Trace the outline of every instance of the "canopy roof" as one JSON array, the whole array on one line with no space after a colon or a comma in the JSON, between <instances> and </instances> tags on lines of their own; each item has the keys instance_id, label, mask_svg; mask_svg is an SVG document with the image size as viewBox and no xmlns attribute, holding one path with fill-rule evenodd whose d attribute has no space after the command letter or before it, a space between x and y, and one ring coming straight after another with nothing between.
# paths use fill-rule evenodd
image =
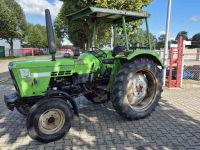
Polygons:
<instances>
[{"instance_id":1,"label":"canopy roof","mask_svg":"<svg viewBox=\"0 0 200 150\"><path fill-rule=\"evenodd\" d=\"M82 19L90 17L91 19L96 18L98 19L99 18L113 20L114 23L122 23L122 16L125 16L126 18L126 22L137 21L135 20L144 19L150 17L150 14L146 13L141 13L129 11L117 10L111 9L99 8L93 7L90 7L83 9L75 13L70 14L66 16L69 20L75 21L81 19L82 17Z\"/></svg>"}]
</instances>

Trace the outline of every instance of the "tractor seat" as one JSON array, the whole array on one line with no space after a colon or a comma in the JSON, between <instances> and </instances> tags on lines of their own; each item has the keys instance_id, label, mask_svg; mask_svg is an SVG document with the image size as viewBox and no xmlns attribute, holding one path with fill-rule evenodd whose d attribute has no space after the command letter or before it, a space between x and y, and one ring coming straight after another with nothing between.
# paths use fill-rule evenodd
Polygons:
<instances>
[{"instance_id":1,"label":"tractor seat","mask_svg":"<svg viewBox=\"0 0 200 150\"><path fill-rule=\"evenodd\" d=\"M123 52L124 47L122 46L118 46L114 47L114 48L112 52L112 56L114 57L120 53Z\"/></svg>"},{"instance_id":2,"label":"tractor seat","mask_svg":"<svg viewBox=\"0 0 200 150\"><path fill-rule=\"evenodd\" d=\"M105 64L114 64L114 59L104 59L102 62Z\"/></svg>"}]
</instances>

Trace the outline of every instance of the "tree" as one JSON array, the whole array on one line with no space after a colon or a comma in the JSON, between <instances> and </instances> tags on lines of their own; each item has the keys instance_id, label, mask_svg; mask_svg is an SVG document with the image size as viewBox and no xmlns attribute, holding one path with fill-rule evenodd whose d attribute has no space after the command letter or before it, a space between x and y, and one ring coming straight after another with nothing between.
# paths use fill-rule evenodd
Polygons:
<instances>
[{"instance_id":1,"label":"tree","mask_svg":"<svg viewBox=\"0 0 200 150\"><path fill-rule=\"evenodd\" d=\"M32 50L32 56L34 56L33 47L37 47L42 45L42 39L41 41L42 36L41 31L35 26L31 24L27 25L29 26L29 30L28 37L27 36L28 44L31 46Z\"/></svg>"},{"instance_id":2,"label":"tree","mask_svg":"<svg viewBox=\"0 0 200 150\"><path fill-rule=\"evenodd\" d=\"M45 26L42 26L40 29L41 32L43 37L43 47L47 49L48 51L48 41L47 37L46 28Z\"/></svg>"},{"instance_id":3,"label":"tree","mask_svg":"<svg viewBox=\"0 0 200 150\"><path fill-rule=\"evenodd\" d=\"M183 38L183 40L188 40L188 32L186 31L182 31L178 33L176 37L176 41L178 41L180 36L184 37Z\"/></svg>"},{"instance_id":4,"label":"tree","mask_svg":"<svg viewBox=\"0 0 200 150\"><path fill-rule=\"evenodd\" d=\"M158 39L158 40L157 44L156 49L164 48L165 46L165 34L162 34Z\"/></svg>"},{"instance_id":5,"label":"tree","mask_svg":"<svg viewBox=\"0 0 200 150\"><path fill-rule=\"evenodd\" d=\"M110 28L109 30L105 30L105 34L104 32L100 32L98 35L97 42L97 47L101 48L109 46L107 47L111 47L111 37ZM102 34L104 35L101 35Z\"/></svg>"},{"instance_id":6,"label":"tree","mask_svg":"<svg viewBox=\"0 0 200 150\"><path fill-rule=\"evenodd\" d=\"M189 47L194 48L200 48L200 33L198 33L194 35L192 39L192 45Z\"/></svg>"},{"instance_id":7,"label":"tree","mask_svg":"<svg viewBox=\"0 0 200 150\"><path fill-rule=\"evenodd\" d=\"M130 44L134 47L149 47L148 37L147 35L147 31L142 30L144 29L139 28L136 33L135 31L134 34L130 35ZM150 37L152 48L153 48L154 43L155 39L156 39L154 35L150 33Z\"/></svg>"},{"instance_id":8,"label":"tree","mask_svg":"<svg viewBox=\"0 0 200 150\"><path fill-rule=\"evenodd\" d=\"M73 45L62 45L62 49L73 49Z\"/></svg>"},{"instance_id":9,"label":"tree","mask_svg":"<svg viewBox=\"0 0 200 150\"><path fill-rule=\"evenodd\" d=\"M90 6L105 8L124 10L143 12L143 7L150 5L150 3L154 0L139 0L139 2L135 2L135 0L129 1L131 0L108 0L110 1L102 0L79 0L75 1L67 0L61 0L64 2L62 7L57 17L54 22L54 25L58 38L65 38L68 34L68 39L76 46L81 47L79 48L84 48L86 42L87 44L87 48L90 48L92 43L93 37L93 25L91 20L84 21L70 22L66 19L66 15L69 14L79 11L84 8ZM111 26L111 24L107 24L103 23L104 21L99 22L98 20L97 25L98 40L99 39L103 39L109 30ZM127 30L129 34L133 31L135 30L136 32L136 26L137 27L142 25L144 21L140 19L140 21L128 23L127 26ZM121 31L121 26L122 25L118 26L118 31ZM101 40L98 42L102 42Z\"/></svg>"},{"instance_id":10,"label":"tree","mask_svg":"<svg viewBox=\"0 0 200 150\"><path fill-rule=\"evenodd\" d=\"M138 47L143 48L149 48L149 46L147 32L140 28L139 29L138 27L137 32L133 32L130 36L129 34L128 41L130 45L130 47L131 47L137 48L136 47L140 48ZM125 44L125 38L123 33L119 34L117 34L116 41L116 45L119 46L124 46ZM152 48L153 48L154 43L156 39L154 35L151 33L150 32L150 36Z\"/></svg>"},{"instance_id":11,"label":"tree","mask_svg":"<svg viewBox=\"0 0 200 150\"><path fill-rule=\"evenodd\" d=\"M40 48L47 48L48 50L48 41L47 37L46 28L45 26L42 26L39 24L34 25L30 23L28 23L28 31L25 37L23 42L27 44L25 45L30 45L32 48L32 56L33 54L33 47L35 47L39 48L40 51ZM60 49L62 46L61 41L54 32L55 37L55 41L57 49Z\"/></svg>"},{"instance_id":12,"label":"tree","mask_svg":"<svg viewBox=\"0 0 200 150\"><path fill-rule=\"evenodd\" d=\"M125 38L123 34L121 33L120 33L116 35L116 46L124 46L125 44ZM130 38L127 39L130 41ZM129 43L130 43L130 42L129 41Z\"/></svg>"},{"instance_id":13,"label":"tree","mask_svg":"<svg viewBox=\"0 0 200 150\"><path fill-rule=\"evenodd\" d=\"M39 31L39 35L38 35L40 40L39 41L36 45L39 49L42 48L48 48L48 43L47 38L46 27L44 26L39 25L41 24L37 24L35 25Z\"/></svg>"},{"instance_id":14,"label":"tree","mask_svg":"<svg viewBox=\"0 0 200 150\"><path fill-rule=\"evenodd\" d=\"M58 38L56 34L57 33L54 33L55 37L56 49L59 50L61 49L62 45L60 38L59 40Z\"/></svg>"},{"instance_id":15,"label":"tree","mask_svg":"<svg viewBox=\"0 0 200 150\"><path fill-rule=\"evenodd\" d=\"M27 29L26 24L27 26L25 16L21 7L15 0L0 0L0 37L1 39L5 39L10 45L11 49L11 56L13 56L13 40L16 39L21 39L24 33Z\"/></svg>"}]
</instances>

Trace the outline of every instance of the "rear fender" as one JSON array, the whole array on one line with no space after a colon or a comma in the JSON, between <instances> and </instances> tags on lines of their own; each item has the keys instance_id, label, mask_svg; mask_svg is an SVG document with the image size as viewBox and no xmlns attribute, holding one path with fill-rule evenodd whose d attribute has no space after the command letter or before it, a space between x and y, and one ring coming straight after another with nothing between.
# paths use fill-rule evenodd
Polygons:
<instances>
[{"instance_id":1,"label":"rear fender","mask_svg":"<svg viewBox=\"0 0 200 150\"><path fill-rule=\"evenodd\" d=\"M125 59L130 60L136 58L142 57L143 58L148 58L152 60L156 63L158 63L156 64L163 67L163 63L161 58L157 52L152 50L136 50Z\"/></svg>"},{"instance_id":2,"label":"rear fender","mask_svg":"<svg viewBox=\"0 0 200 150\"><path fill-rule=\"evenodd\" d=\"M133 59L140 58L146 58L150 59L156 63L157 65L162 67L163 69L163 64L161 58L157 52L152 50L135 50L134 52L127 57L125 57L118 55L115 57L115 59L112 71L110 78L108 87L107 88L109 92L111 88L111 83L113 80L114 75L117 71L119 67L120 67L125 63Z\"/></svg>"},{"instance_id":3,"label":"rear fender","mask_svg":"<svg viewBox=\"0 0 200 150\"><path fill-rule=\"evenodd\" d=\"M74 99L67 93L62 91L56 90L50 90L45 92L47 98L48 97L55 96L55 94L59 94L62 95L64 100L67 101L68 100L71 104L73 108L72 108L74 112L74 113L78 118L79 116L79 114L78 107Z\"/></svg>"}]
</instances>

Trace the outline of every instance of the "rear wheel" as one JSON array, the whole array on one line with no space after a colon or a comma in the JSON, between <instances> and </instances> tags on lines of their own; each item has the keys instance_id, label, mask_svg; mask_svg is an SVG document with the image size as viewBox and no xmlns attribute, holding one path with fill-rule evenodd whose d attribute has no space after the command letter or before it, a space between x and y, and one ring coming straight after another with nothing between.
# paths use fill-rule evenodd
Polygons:
<instances>
[{"instance_id":1,"label":"rear wheel","mask_svg":"<svg viewBox=\"0 0 200 150\"><path fill-rule=\"evenodd\" d=\"M41 100L34 105L31 109L27 117L27 130L30 137L40 142L45 143L57 140L61 138L68 132L71 127L73 114L69 104L63 100L58 98L46 98L48 99Z\"/></svg>"},{"instance_id":2,"label":"rear wheel","mask_svg":"<svg viewBox=\"0 0 200 150\"><path fill-rule=\"evenodd\" d=\"M132 120L143 118L149 115L155 108L161 98L162 86L162 75L160 70L157 66L152 60L144 58L139 58L141 59L136 59L129 62L120 67L114 77L114 80L112 84L111 93L111 100L113 104L114 109L123 117L127 119Z\"/></svg>"}]
</instances>

